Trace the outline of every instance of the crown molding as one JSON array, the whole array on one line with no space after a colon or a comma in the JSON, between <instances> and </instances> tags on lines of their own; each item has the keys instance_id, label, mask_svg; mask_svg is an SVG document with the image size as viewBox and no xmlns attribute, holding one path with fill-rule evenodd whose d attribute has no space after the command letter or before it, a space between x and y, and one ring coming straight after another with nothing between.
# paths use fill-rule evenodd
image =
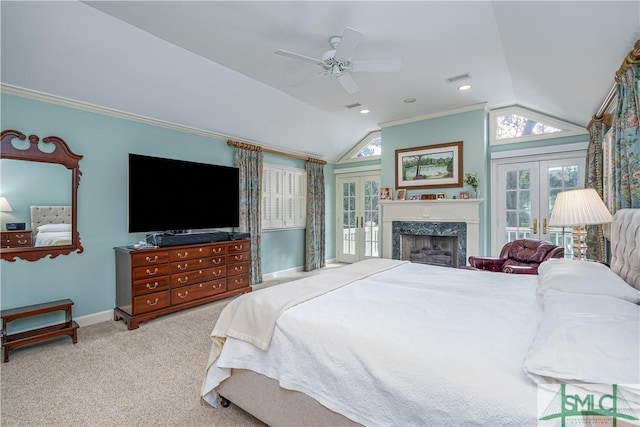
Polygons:
<instances>
[{"instance_id":1,"label":"crown molding","mask_svg":"<svg viewBox=\"0 0 640 427\"><path fill-rule=\"evenodd\" d=\"M444 111L421 116L393 121L385 122L378 125L382 128L400 125L415 122L447 116L471 111L480 110L488 111L488 103L481 103L479 104L474 104L467 106Z\"/></svg>"},{"instance_id":2,"label":"crown molding","mask_svg":"<svg viewBox=\"0 0 640 427\"><path fill-rule=\"evenodd\" d=\"M205 130L188 126L182 125L137 114L63 97L4 83L0 83L0 92L21 97L89 112L145 124L214 139L220 139L224 141L229 139L238 140L249 143L276 150L276 147L271 147L264 143L234 136ZM300 152L290 152L293 154L308 157L315 157L312 154Z\"/></svg>"}]
</instances>

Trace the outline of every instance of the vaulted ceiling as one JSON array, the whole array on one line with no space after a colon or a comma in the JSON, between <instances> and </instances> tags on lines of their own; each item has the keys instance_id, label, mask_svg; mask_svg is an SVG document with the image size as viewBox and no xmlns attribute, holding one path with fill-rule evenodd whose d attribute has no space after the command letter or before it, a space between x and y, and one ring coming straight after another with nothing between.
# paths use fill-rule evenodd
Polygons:
<instances>
[{"instance_id":1,"label":"vaulted ceiling","mask_svg":"<svg viewBox=\"0 0 640 427\"><path fill-rule=\"evenodd\" d=\"M32 90L202 130L331 161L339 159L365 135L387 124L486 103L490 109L517 104L576 124L585 126L613 85L614 73L640 36L640 2L632 1L406 1L281 1L184 1L22 2L2 1L1 81L5 85ZM333 74L312 62L274 54L279 49L317 59L330 50L329 37L342 34L347 26L363 34L350 59L355 60L400 59L400 72L349 72L360 89L349 95ZM470 77L449 84L446 79L469 73ZM456 89L461 81L473 86L464 93ZM371 110L367 115L360 114L361 108ZM362 108L345 107L361 103Z\"/></svg>"}]
</instances>

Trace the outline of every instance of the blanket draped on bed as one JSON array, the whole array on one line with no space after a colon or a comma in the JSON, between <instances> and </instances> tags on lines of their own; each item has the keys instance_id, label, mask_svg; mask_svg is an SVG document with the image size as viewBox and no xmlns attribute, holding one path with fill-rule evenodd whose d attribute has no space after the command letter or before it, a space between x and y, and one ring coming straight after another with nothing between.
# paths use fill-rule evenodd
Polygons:
<instances>
[{"instance_id":1,"label":"blanket draped on bed","mask_svg":"<svg viewBox=\"0 0 640 427\"><path fill-rule=\"evenodd\" d=\"M209 359L208 368L212 365L219 355L227 337L232 337L252 344L264 351L268 350L277 319L282 312L298 304L377 273L396 267L407 262L389 259L368 260L327 271L321 274L321 279L316 275L247 294L233 301L223 310L218 319L211 334L213 346Z\"/></svg>"}]
</instances>

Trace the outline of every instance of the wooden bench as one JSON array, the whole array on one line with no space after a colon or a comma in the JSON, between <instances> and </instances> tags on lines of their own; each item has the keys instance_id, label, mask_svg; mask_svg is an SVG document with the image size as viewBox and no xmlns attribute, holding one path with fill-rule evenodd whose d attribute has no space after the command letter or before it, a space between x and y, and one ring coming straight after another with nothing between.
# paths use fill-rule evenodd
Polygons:
<instances>
[{"instance_id":1,"label":"wooden bench","mask_svg":"<svg viewBox=\"0 0 640 427\"><path fill-rule=\"evenodd\" d=\"M77 344L77 332L79 325L72 318L72 305L75 303L70 299L60 300L27 306L3 310L0 313L2 320L2 347L4 355L4 362L9 362L9 352L18 347L32 343L64 335L68 335L72 337L73 343ZM7 334L7 324L13 320L54 312L56 311L65 311L65 322L39 328L24 331L12 334Z\"/></svg>"}]
</instances>

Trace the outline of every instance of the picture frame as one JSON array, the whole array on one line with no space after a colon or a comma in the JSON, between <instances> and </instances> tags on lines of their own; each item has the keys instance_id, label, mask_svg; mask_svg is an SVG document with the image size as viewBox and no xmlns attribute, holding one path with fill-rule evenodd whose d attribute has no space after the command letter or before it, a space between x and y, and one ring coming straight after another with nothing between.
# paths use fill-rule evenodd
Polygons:
<instances>
[{"instance_id":1,"label":"picture frame","mask_svg":"<svg viewBox=\"0 0 640 427\"><path fill-rule=\"evenodd\" d=\"M379 199L382 200L392 200L392 197L393 193L391 188L389 187L380 187L380 192Z\"/></svg>"},{"instance_id":2,"label":"picture frame","mask_svg":"<svg viewBox=\"0 0 640 427\"><path fill-rule=\"evenodd\" d=\"M415 194L411 196L410 200L418 200L420 199L420 195Z\"/></svg>"},{"instance_id":3,"label":"picture frame","mask_svg":"<svg viewBox=\"0 0 640 427\"><path fill-rule=\"evenodd\" d=\"M430 188L463 187L463 141L454 142L395 150L395 166L396 188L417 188Z\"/></svg>"},{"instance_id":4,"label":"picture frame","mask_svg":"<svg viewBox=\"0 0 640 427\"><path fill-rule=\"evenodd\" d=\"M467 191L461 191L459 194L458 198L461 199L469 199L469 192Z\"/></svg>"},{"instance_id":5,"label":"picture frame","mask_svg":"<svg viewBox=\"0 0 640 427\"><path fill-rule=\"evenodd\" d=\"M422 194L420 197L421 200L436 200L436 194Z\"/></svg>"},{"instance_id":6,"label":"picture frame","mask_svg":"<svg viewBox=\"0 0 640 427\"><path fill-rule=\"evenodd\" d=\"M396 195L396 200L405 200L406 194L406 189L398 189Z\"/></svg>"},{"instance_id":7,"label":"picture frame","mask_svg":"<svg viewBox=\"0 0 640 427\"><path fill-rule=\"evenodd\" d=\"M439 200L445 200L446 198L446 194L444 193L436 193L436 199Z\"/></svg>"}]
</instances>

